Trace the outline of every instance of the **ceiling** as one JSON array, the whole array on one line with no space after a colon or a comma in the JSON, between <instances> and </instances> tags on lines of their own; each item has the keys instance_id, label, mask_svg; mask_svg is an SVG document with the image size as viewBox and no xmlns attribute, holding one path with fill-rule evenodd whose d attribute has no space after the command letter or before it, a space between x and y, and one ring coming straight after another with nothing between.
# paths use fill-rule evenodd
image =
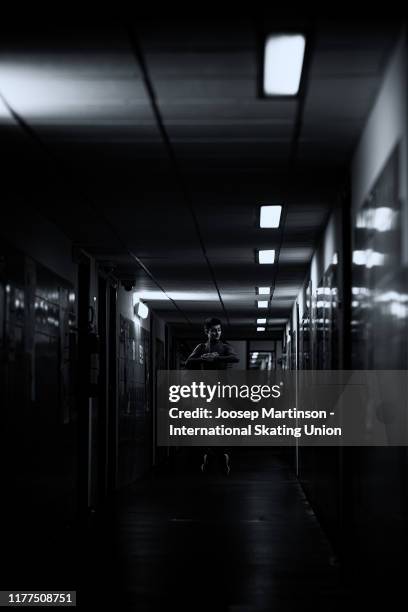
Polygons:
<instances>
[{"instance_id":1,"label":"ceiling","mask_svg":"<svg viewBox=\"0 0 408 612\"><path fill-rule=\"evenodd\" d=\"M146 302L182 334L193 335L206 316L221 316L232 336L255 336L255 317L268 316L267 336L282 327L303 282L310 260L341 186L346 182L348 165L380 83L381 77L396 37L399 23L360 23L332 21L273 22L200 20L140 21L131 24L33 33L5 32L1 39L0 72L0 127L3 140L18 159L29 158L35 186L40 168L48 167L47 197L35 199L35 205L70 237L101 260L111 262L121 278L135 279L137 291L142 293ZM307 31L307 57L300 96L293 98L261 98L258 91L263 34L289 29ZM280 229L259 229L258 208L261 203L284 205ZM255 286L272 286L272 299L266 315L257 311ZM271 266L256 263L255 250L264 248L276 248L277 262Z\"/></svg>"}]
</instances>

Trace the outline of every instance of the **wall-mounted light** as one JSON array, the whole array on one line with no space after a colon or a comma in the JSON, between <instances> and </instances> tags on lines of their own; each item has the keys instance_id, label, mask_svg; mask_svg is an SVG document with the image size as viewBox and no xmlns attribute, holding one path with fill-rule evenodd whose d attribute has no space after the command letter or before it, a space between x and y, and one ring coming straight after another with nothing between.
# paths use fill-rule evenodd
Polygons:
<instances>
[{"instance_id":1,"label":"wall-mounted light","mask_svg":"<svg viewBox=\"0 0 408 612\"><path fill-rule=\"evenodd\" d=\"M148 317L149 313L149 309L146 304L142 303L144 302L139 301L137 305L135 305L135 311L137 311L137 314L140 318L145 319Z\"/></svg>"},{"instance_id":2,"label":"wall-mounted light","mask_svg":"<svg viewBox=\"0 0 408 612\"><path fill-rule=\"evenodd\" d=\"M258 253L258 260L259 264L273 264L275 260L275 251L276 250L273 249L269 250L259 250Z\"/></svg>"},{"instance_id":3,"label":"wall-mounted light","mask_svg":"<svg viewBox=\"0 0 408 612\"><path fill-rule=\"evenodd\" d=\"M267 308L268 306L268 301L266 300L258 300L257 303L258 308Z\"/></svg>"},{"instance_id":4,"label":"wall-mounted light","mask_svg":"<svg viewBox=\"0 0 408 612\"><path fill-rule=\"evenodd\" d=\"M262 205L260 208L260 228L278 228L280 223L282 207L281 205Z\"/></svg>"},{"instance_id":5,"label":"wall-mounted light","mask_svg":"<svg viewBox=\"0 0 408 612\"><path fill-rule=\"evenodd\" d=\"M262 286L264 287L258 287L257 289L257 293L260 295L269 295L270 293L270 287L266 287Z\"/></svg>"},{"instance_id":6,"label":"wall-mounted light","mask_svg":"<svg viewBox=\"0 0 408 612\"><path fill-rule=\"evenodd\" d=\"M257 318L257 324L266 324L266 318Z\"/></svg>"},{"instance_id":7,"label":"wall-mounted light","mask_svg":"<svg viewBox=\"0 0 408 612\"><path fill-rule=\"evenodd\" d=\"M293 96L297 94L299 89L303 64L305 48L305 37L301 34L274 34L269 36L266 40L264 54L263 90L266 96L283 96L281 95Z\"/></svg>"},{"instance_id":8,"label":"wall-mounted light","mask_svg":"<svg viewBox=\"0 0 408 612\"><path fill-rule=\"evenodd\" d=\"M263 332L265 331L265 327L257 327L256 331L259 332Z\"/></svg>"}]
</instances>

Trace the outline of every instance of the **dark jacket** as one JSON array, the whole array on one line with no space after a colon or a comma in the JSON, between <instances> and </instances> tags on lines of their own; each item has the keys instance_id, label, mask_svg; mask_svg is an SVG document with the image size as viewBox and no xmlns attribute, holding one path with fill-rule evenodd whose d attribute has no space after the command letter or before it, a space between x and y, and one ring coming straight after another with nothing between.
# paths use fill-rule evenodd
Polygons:
<instances>
[{"instance_id":1,"label":"dark jacket","mask_svg":"<svg viewBox=\"0 0 408 612\"><path fill-rule=\"evenodd\" d=\"M213 343L206 342L198 345L187 359L185 364L185 368L188 369L222 370L227 368L228 364L238 363L239 359L231 346L227 343L220 340ZM220 356L211 361L202 360L202 354L218 352Z\"/></svg>"}]
</instances>

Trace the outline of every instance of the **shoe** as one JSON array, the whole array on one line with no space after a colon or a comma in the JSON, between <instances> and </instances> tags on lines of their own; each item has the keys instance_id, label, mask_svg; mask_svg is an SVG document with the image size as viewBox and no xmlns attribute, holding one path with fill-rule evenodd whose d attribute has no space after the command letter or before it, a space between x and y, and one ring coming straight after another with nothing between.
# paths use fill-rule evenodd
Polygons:
<instances>
[{"instance_id":1,"label":"shoe","mask_svg":"<svg viewBox=\"0 0 408 612\"><path fill-rule=\"evenodd\" d=\"M200 468L202 473L204 473L205 472L207 467L208 467L208 455L206 454L204 454L203 459L203 463L201 464L201 468Z\"/></svg>"},{"instance_id":2,"label":"shoe","mask_svg":"<svg viewBox=\"0 0 408 612\"><path fill-rule=\"evenodd\" d=\"M228 453L224 453L225 463L225 472L227 476L230 474L230 469L231 471L230 464L230 458Z\"/></svg>"}]
</instances>

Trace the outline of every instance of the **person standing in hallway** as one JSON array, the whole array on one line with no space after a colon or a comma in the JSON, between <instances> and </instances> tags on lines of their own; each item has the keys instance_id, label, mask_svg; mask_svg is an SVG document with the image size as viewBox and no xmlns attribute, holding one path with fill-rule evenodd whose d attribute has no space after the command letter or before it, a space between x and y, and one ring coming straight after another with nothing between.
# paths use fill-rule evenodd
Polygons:
<instances>
[{"instance_id":1,"label":"person standing in hallway","mask_svg":"<svg viewBox=\"0 0 408 612\"><path fill-rule=\"evenodd\" d=\"M231 346L227 343L221 340L222 331L222 327L220 319L214 317L206 319L204 326L204 332L207 337L207 341L198 345L187 359L185 363L186 369L222 370L227 368L229 364L238 363L239 359Z\"/></svg>"},{"instance_id":2,"label":"person standing in hallway","mask_svg":"<svg viewBox=\"0 0 408 612\"><path fill-rule=\"evenodd\" d=\"M231 364L239 362L239 359L232 347L228 343L221 340L222 330L222 325L220 319L213 317L205 320L204 325L204 332L207 338L207 341L198 345L187 359L185 363L186 369L221 370L225 370ZM209 462L213 463L219 461L221 451L225 472L228 476L230 472L230 453L228 449L220 447L209 447L204 449L203 460L200 471L204 472L208 469Z\"/></svg>"}]
</instances>

